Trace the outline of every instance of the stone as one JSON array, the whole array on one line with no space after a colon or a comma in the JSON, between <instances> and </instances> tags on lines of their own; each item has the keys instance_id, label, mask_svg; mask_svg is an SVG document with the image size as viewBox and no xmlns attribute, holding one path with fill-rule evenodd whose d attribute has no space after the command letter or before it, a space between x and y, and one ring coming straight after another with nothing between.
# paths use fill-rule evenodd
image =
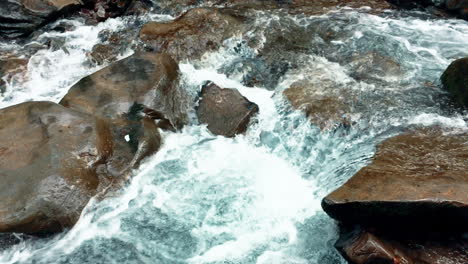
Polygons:
<instances>
[{"instance_id":1,"label":"stone","mask_svg":"<svg viewBox=\"0 0 468 264\"><path fill-rule=\"evenodd\" d=\"M455 264L468 263L468 240L459 236L435 237L424 235L417 235L419 238L411 237L397 237L365 230L356 229L350 232L340 234L340 238L335 245L342 255L352 264L384 263L393 264L415 264L419 263L430 264Z\"/></svg>"},{"instance_id":2,"label":"stone","mask_svg":"<svg viewBox=\"0 0 468 264\"><path fill-rule=\"evenodd\" d=\"M21 58L17 57L8 57L6 58L1 58L0 61L0 94L4 93L6 90L6 84L5 80L7 81L11 81L11 80L15 75L19 74L23 76L24 76L27 69L28 59Z\"/></svg>"},{"instance_id":3,"label":"stone","mask_svg":"<svg viewBox=\"0 0 468 264\"><path fill-rule=\"evenodd\" d=\"M187 108L185 91L179 85L179 70L178 65L168 54L138 52L129 57L114 63L89 76L83 78L70 89L59 103L65 106L85 113L92 114L107 119L115 120L126 116L134 106L142 106L138 114L144 115L144 110L156 112L160 115L152 117L162 120L168 120L173 127L180 128L187 122Z\"/></svg>"},{"instance_id":4,"label":"stone","mask_svg":"<svg viewBox=\"0 0 468 264\"><path fill-rule=\"evenodd\" d=\"M173 21L167 23L157 22L149 22L142 27L140 33L140 39L145 43L147 47L157 52L164 52L169 54L178 61L188 59L198 59L206 52L215 50L219 48L224 40L234 36L237 33L241 32L242 22L242 18L229 13L228 10L213 8L195 8L188 11Z\"/></svg>"},{"instance_id":5,"label":"stone","mask_svg":"<svg viewBox=\"0 0 468 264\"><path fill-rule=\"evenodd\" d=\"M441 78L442 83L445 90L449 92L454 101L457 106L461 107L468 108L468 57L459 59L452 62L444 72Z\"/></svg>"},{"instance_id":6,"label":"stone","mask_svg":"<svg viewBox=\"0 0 468 264\"><path fill-rule=\"evenodd\" d=\"M251 102L246 98L240 94L238 90L232 89L221 88L212 82L208 82L202 87L201 96L197 110L197 115L200 123L209 125L206 127L214 134L229 137L234 137L235 135L244 133L247 129L252 117L260 111L256 104Z\"/></svg>"},{"instance_id":7,"label":"stone","mask_svg":"<svg viewBox=\"0 0 468 264\"><path fill-rule=\"evenodd\" d=\"M366 226L378 226L388 230L392 228L398 231L409 229L450 230L467 231L468 207L468 132L446 131L436 127L432 127L412 131L387 139L378 146L377 151L371 163L363 168L343 185L323 199L322 206L326 213L336 219L345 223L354 223Z\"/></svg>"}]
</instances>

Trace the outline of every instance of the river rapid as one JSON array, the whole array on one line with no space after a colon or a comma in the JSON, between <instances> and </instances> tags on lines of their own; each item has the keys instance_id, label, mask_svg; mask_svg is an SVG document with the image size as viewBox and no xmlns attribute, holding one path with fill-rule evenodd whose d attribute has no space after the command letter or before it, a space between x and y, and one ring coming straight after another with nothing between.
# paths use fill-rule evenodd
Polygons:
<instances>
[{"instance_id":1,"label":"river rapid","mask_svg":"<svg viewBox=\"0 0 468 264\"><path fill-rule=\"evenodd\" d=\"M55 236L39 239L18 235L22 242L11 247L0 250L0 263L108 263L301 264L337 264L346 262L332 246L338 237L337 224L322 211L320 203L324 196L342 184L370 161L378 143L409 128L436 125L462 130L468 130L468 116L450 110L448 97L440 87L440 76L453 59L468 56L468 22L455 19L440 19L415 11L388 11L375 15L366 8L355 9L345 8L315 16L289 14L279 9L273 12L253 11L254 22L245 34L227 40L219 50L207 53L199 60L185 61L179 65L184 86L194 99L204 81L211 80L221 87L236 88L251 101L259 105L260 112L246 134L232 139L213 135L193 118L191 124L178 133L163 133L164 142L160 152L145 161L127 187L102 202L92 200L73 229ZM89 26L78 20L63 20L55 23L65 23L75 28L69 32L46 32L30 42L21 44L0 43L0 49L18 51L49 39L62 41L60 47L37 48L28 65L28 72L8 80L6 92L0 97L0 106L4 107L30 100L49 100L57 102L75 82L103 67L88 63L86 54L100 41L99 33L105 30L118 32L127 27L136 26L148 21L171 21L174 17L154 11L146 16L110 19L95 26ZM333 95L352 94L354 103L348 117L353 125L321 129L310 122L302 112L291 108L282 92L295 82L305 80L323 87L321 93ZM259 49L277 39L278 33L287 38L300 38L302 50L281 60L296 65L279 74L266 76L262 86L246 87L245 80L261 72L263 65L255 59ZM398 65L397 72L367 68L351 57L376 52ZM122 57L130 56L134 52L130 44ZM247 45L247 39L257 39L257 45Z\"/></svg>"}]
</instances>

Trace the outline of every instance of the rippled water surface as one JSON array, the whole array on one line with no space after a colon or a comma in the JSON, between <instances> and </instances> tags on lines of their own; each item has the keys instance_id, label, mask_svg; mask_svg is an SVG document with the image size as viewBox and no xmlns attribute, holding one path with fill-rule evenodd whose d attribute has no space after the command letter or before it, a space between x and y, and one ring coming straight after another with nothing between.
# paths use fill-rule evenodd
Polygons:
<instances>
[{"instance_id":1,"label":"rippled water surface","mask_svg":"<svg viewBox=\"0 0 468 264\"><path fill-rule=\"evenodd\" d=\"M231 139L210 135L205 126L194 123L181 132L164 134L164 144L160 152L147 160L128 187L111 198L99 203L91 201L75 228L51 238L27 240L0 253L0 263L246 263L270 264L311 263L324 264L345 263L332 246L338 235L335 223L322 212L320 202L324 196L349 178L370 160L378 142L414 126L438 125L467 130L467 117L447 110L448 100L440 88L439 76L452 60L468 55L468 23L461 20L438 20L422 17L417 14L388 12L377 16L358 10L345 9L320 16L294 16L276 12L255 12L255 22L246 34L226 41L220 50L204 56L201 60L183 62L180 67L189 94L195 95L203 82L210 79L222 87L237 88L246 97L259 105L260 112L247 134ZM65 42L60 49L39 49L30 61L27 76L11 80L0 102L2 107L29 100L59 100L73 83L99 69L86 62L86 55L99 40L98 33L104 29L117 31L135 22L132 18L110 20L92 28L72 20L76 30L65 33L46 33L40 38L59 38ZM283 98L282 91L298 80L323 86L323 94L353 94L353 104L349 114L353 123L351 127L323 130L311 124L301 112L292 110ZM265 77L268 81L254 87L244 86L250 76L265 73L272 65L256 55L270 45L275 52L274 63L289 65L279 74ZM399 65L398 71L386 72L357 63L355 57L364 57L374 51ZM301 48L281 49L274 43L281 34L284 40L300 37L295 43ZM171 20L169 16L153 14L139 20ZM4 49L19 49L5 43L0 47ZM130 46L124 57L132 54ZM248 45L255 38L257 45Z\"/></svg>"}]
</instances>

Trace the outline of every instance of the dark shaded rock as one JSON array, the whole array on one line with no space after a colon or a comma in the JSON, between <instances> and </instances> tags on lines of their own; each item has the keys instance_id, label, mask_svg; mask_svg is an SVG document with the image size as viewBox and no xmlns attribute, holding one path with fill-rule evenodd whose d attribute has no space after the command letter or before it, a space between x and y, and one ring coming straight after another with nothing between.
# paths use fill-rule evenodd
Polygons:
<instances>
[{"instance_id":1,"label":"dark shaded rock","mask_svg":"<svg viewBox=\"0 0 468 264\"><path fill-rule=\"evenodd\" d=\"M0 59L0 94L5 92L6 86L5 80L10 81L13 76L14 75L23 73L24 74L27 69L27 67L28 59L19 58L15 57L8 57L10 58L6 58Z\"/></svg>"},{"instance_id":2,"label":"dark shaded rock","mask_svg":"<svg viewBox=\"0 0 468 264\"><path fill-rule=\"evenodd\" d=\"M125 12L125 15L143 15L147 13L153 8L155 4L153 1L149 0L133 0L128 7Z\"/></svg>"},{"instance_id":3,"label":"dark shaded rock","mask_svg":"<svg viewBox=\"0 0 468 264\"><path fill-rule=\"evenodd\" d=\"M468 240L463 238L459 235L454 237L433 237L426 235L415 235L418 237L398 237L357 229L353 231L341 234L340 238L335 245L342 255L352 264L367 264L371 263L394 264L416 264L420 263L429 264L455 264L468 263Z\"/></svg>"},{"instance_id":4,"label":"dark shaded rock","mask_svg":"<svg viewBox=\"0 0 468 264\"><path fill-rule=\"evenodd\" d=\"M196 59L201 57L206 52L218 49L224 40L233 36L241 30L243 18L235 16L224 9L210 8L194 8L185 13L175 20L169 23L151 22L144 25L140 32L140 37L147 46L155 51L168 53L177 60L192 59Z\"/></svg>"},{"instance_id":5,"label":"dark shaded rock","mask_svg":"<svg viewBox=\"0 0 468 264\"><path fill-rule=\"evenodd\" d=\"M444 89L448 91L452 97L454 101L458 106L468 108L468 57L453 61L448 67L445 71L441 77L441 79Z\"/></svg>"},{"instance_id":6,"label":"dark shaded rock","mask_svg":"<svg viewBox=\"0 0 468 264\"><path fill-rule=\"evenodd\" d=\"M27 1L17 0L0 1L0 36L4 38L14 38L28 35L44 24L54 20L60 16L76 11L83 6L82 2L77 0L29 0Z\"/></svg>"},{"instance_id":7,"label":"dark shaded rock","mask_svg":"<svg viewBox=\"0 0 468 264\"><path fill-rule=\"evenodd\" d=\"M460 15L462 18L467 19L468 19L468 0L446 0L445 3L447 10L454 12Z\"/></svg>"},{"instance_id":8,"label":"dark shaded rock","mask_svg":"<svg viewBox=\"0 0 468 264\"><path fill-rule=\"evenodd\" d=\"M67 107L108 119L120 119L133 111L135 106L141 106L138 113L143 114L144 108L160 114L155 119L166 119L176 128L181 128L187 121L186 115L185 94L183 90L179 85L179 73L177 64L168 54L142 53L137 53L129 57L119 61L93 74L82 79L69 90L60 103Z\"/></svg>"},{"instance_id":9,"label":"dark shaded rock","mask_svg":"<svg viewBox=\"0 0 468 264\"><path fill-rule=\"evenodd\" d=\"M259 109L257 105L241 95L236 89L224 89L219 87L213 83L209 82L202 87L201 98L197 111L197 115L200 123L208 124L208 128L214 135L222 135L228 137L233 137L237 134L241 134L245 132L252 117L258 113Z\"/></svg>"},{"instance_id":10,"label":"dark shaded rock","mask_svg":"<svg viewBox=\"0 0 468 264\"><path fill-rule=\"evenodd\" d=\"M437 128L427 128L403 134L389 139L380 144L371 164L363 168L342 186L323 199L322 204L323 209L333 218L346 223L356 223L368 226L378 226L386 229L395 228L398 232L406 229L453 230L467 230L468 212L468 141L468 133L444 132Z\"/></svg>"}]
</instances>

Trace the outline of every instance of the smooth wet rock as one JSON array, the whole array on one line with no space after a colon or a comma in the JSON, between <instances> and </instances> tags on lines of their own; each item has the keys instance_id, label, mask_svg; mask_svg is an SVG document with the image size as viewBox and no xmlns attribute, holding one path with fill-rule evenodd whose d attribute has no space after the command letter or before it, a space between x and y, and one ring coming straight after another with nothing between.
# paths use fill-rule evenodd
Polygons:
<instances>
[{"instance_id":1,"label":"smooth wet rock","mask_svg":"<svg viewBox=\"0 0 468 264\"><path fill-rule=\"evenodd\" d=\"M78 219L83 208L98 191L100 186L100 177L116 177L120 175L110 175L106 169L113 159L131 161L133 155L128 146L128 151L123 151L116 147L123 138L116 138L112 136L110 124L105 121L83 113L72 110L51 102L27 102L0 110L0 135L2 139L0 145L0 232L42 233L55 232L73 226ZM117 157L116 152L127 153Z\"/></svg>"},{"instance_id":2,"label":"smooth wet rock","mask_svg":"<svg viewBox=\"0 0 468 264\"><path fill-rule=\"evenodd\" d=\"M388 56L384 56L376 52L369 52L362 54L354 54L350 57L348 66L351 70L349 74L357 80L378 79L394 78L401 76L403 72L400 64Z\"/></svg>"},{"instance_id":3,"label":"smooth wet rock","mask_svg":"<svg viewBox=\"0 0 468 264\"><path fill-rule=\"evenodd\" d=\"M183 90L179 85L179 70L178 65L168 54L144 53L139 52L131 56L117 62L93 74L82 79L72 87L59 103L65 106L86 113L109 119L118 119L130 113L134 107L142 106L138 113L142 115L146 112L152 111L152 118L162 120L168 120L173 127L180 128L187 122L186 111L187 113L186 96Z\"/></svg>"},{"instance_id":4,"label":"smooth wet rock","mask_svg":"<svg viewBox=\"0 0 468 264\"><path fill-rule=\"evenodd\" d=\"M442 75L441 79L444 89L448 91L452 97L456 105L462 107L468 108L468 57L453 61L448 67Z\"/></svg>"},{"instance_id":5,"label":"smooth wet rock","mask_svg":"<svg viewBox=\"0 0 468 264\"><path fill-rule=\"evenodd\" d=\"M313 124L314 124L325 130L331 129L342 125L349 126L349 115L352 110L353 95L348 90L335 89L335 83L324 81L319 84L307 81L299 81L294 83L287 89L283 91L283 95L291 104L293 108L303 111Z\"/></svg>"},{"instance_id":6,"label":"smooth wet rock","mask_svg":"<svg viewBox=\"0 0 468 264\"><path fill-rule=\"evenodd\" d=\"M342 186L327 196L322 202L323 209L332 217L345 223L355 223L367 226L378 226L399 231L407 229L454 230L467 231L468 207L468 133L453 131L445 132L437 128L428 128L409 132L390 138L379 145L376 153L371 163L363 168Z\"/></svg>"},{"instance_id":7,"label":"smooth wet rock","mask_svg":"<svg viewBox=\"0 0 468 264\"><path fill-rule=\"evenodd\" d=\"M209 82L202 87L201 94L201 99L197 111L197 115L200 123L207 124L208 129L215 135L222 135L228 137L234 137L235 135L244 133L247 129L252 117L258 113L259 109L257 105L240 94L238 90L234 89L221 88L213 83Z\"/></svg>"},{"instance_id":8,"label":"smooth wet rock","mask_svg":"<svg viewBox=\"0 0 468 264\"><path fill-rule=\"evenodd\" d=\"M46 23L54 20L59 17L70 13L77 10L83 6L82 2L78 0L9 0L0 2L0 37L5 38L14 38L28 35L41 26Z\"/></svg>"},{"instance_id":9,"label":"smooth wet rock","mask_svg":"<svg viewBox=\"0 0 468 264\"><path fill-rule=\"evenodd\" d=\"M429 237L425 235L415 235L419 238L400 237L396 236L391 237L385 235L358 229L351 232L341 234L339 239L335 245L342 255L352 264L386 263L391 264L416 264L420 263L429 264L455 264L468 263L468 239L459 236L457 237Z\"/></svg>"},{"instance_id":10,"label":"smooth wet rock","mask_svg":"<svg viewBox=\"0 0 468 264\"><path fill-rule=\"evenodd\" d=\"M241 31L242 23L243 18L232 15L227 10L214 8L195 8L188 11L175 20L167 23L157 22L151 22L144 25L140 32L140 39L145 43L147 47L157 52L164 52L169 54L178 61L186 59L195 59L199 58L206 52L215 50L219 48L224 40L228 39Z\"/></svg>"}]
</instances>

